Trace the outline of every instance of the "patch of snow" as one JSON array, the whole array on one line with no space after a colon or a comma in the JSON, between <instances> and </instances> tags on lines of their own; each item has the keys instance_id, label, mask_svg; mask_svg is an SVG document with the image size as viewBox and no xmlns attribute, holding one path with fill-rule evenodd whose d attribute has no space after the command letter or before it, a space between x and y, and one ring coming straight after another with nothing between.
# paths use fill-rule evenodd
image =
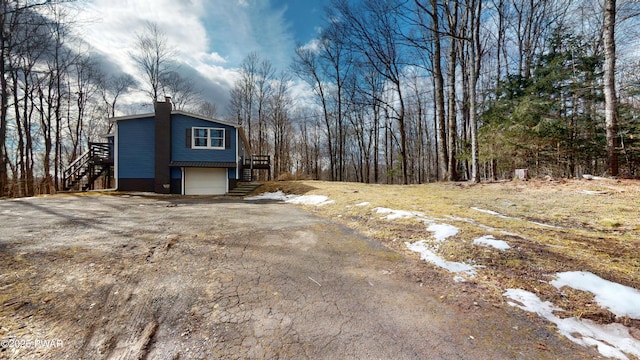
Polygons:
<instances>
[{"instance_id":1,"label":"patch of snow","mask_svg":"<svg viewBox=\"0 0 640 360\"><path fill-rule=\"evenodd\" d=\"M458 217L452 216L448 216L448 218L453 220L456 221L465 222L482 228L488 231L496 231L496 229L487 225L482 224L472 219Z\"/></svg>"},{"instance_id":2,"label":"patch of snow","mask_svg":"<svg viewBox=\"0 0 640 360\"><path fill-rule=\"evenodd\" d=\"M331 204L336 201L330 200L327 196L321 195L301 195L303 196L298 196L285 200L286 203L300 204L305 205L311 205L322 206Z\"/></svg>"},{"instance_id":3,"label":"patch of snow","mask_svg":"<svg viewBox=\"0 0 640 360\"><path fill-rule=\"evenodd\" d=\"M21 202L27 200L36 200L39 198L35 196L31 196L33 197L26 197L10 199L7 199L7 201L16 202ZM74 197L69 197L69 199L74 199Z\"/></svg>"},{"instance_id":4,"label":"patch of snow","mask_svg":"<svg viewBox=\"0 0 640 360\"><path fill-rule=\"evenodd\" d=\"M595 176L587 174L583 174L583 178L587 180L594 180L607 181L611 181L611 179L603 177Z\"/></svg>"},{"instance_id":5,"label":"patch of snow","mask_svg":"<svg viewBox=\"0 0 640 360\"><path fill-rule=\"evenodd\" d=\"M441 242L445 240L449 237L457 235L459 229L454 226L446 224L432 224L426 229L429 231L434 233L434 237L436 241Z\"/></svg>"},{"instance_id":6,"label":"patch of snow","mask_svg":"<svg viewBox=\"0 0 640 360\"><path fill-rule=\"evenodd\" d=\"M292 195L287 195L282 192L280 190L276 192L267 192L254 196L245 198L245 200L251 201L256 200L275 200L284 201L292 197Z\"/></svg>"},{"instance_id":7,"label":"patch of snow","mask_svg":"<svg viewBox=\"0 0 640 360\"><path fill-rule=\"evenodd\" d=\"M507 250L511 248L509 244L503 240L499 240L495 239L492 235L488 235L475 239L473 242L473 244L490 246L495 248L499 250Z\"/></svg>"},{"instance_id":8,"label":"patch of snow","mask_svg":"<svg viewBox=\"0 0 640 360\"><path fill-rule=\"evenodd\" d=\"M473 207L470 208L472 209L481 212L496 216L502 218L507 219L511 219L511 218L507 216L491 210L484 209Z\"/></svg>"},{"instance_id":9,"label":"patch of snow","mask_svg":"<svg viewBox=\"0 0 640 360\"><path fill-rule=\"evenodd\" d=\"M599 191L587 190L583 190L579 192L587 195L605 195L608 193L605 191Z\"/></svg>"},{"instance_id":10,"label":"patch of snow","mask_svg":"<svg viewBox=\"0 0 640 360\"><path fill-rule=\"evenodd\" d=\"M443 259L431 251L424 239L413 243L405 242L405 244L409 250L420 253L421 259L454 273L464 273L472 277L476 275L475 266L470 265L463 263L448 261Z\"/></svg>"},{"instance_id":11,"label":"patch of snow","mask_svg":"<svg viewBox=\"0 0 640 360\"><path fill-rule=\"evenodd\" d=\"M617 323L605 325L600 325L590 320L583 320L575 318L568 318L562 319L553 314L553 311L562 311L564 310L547 301L543 301L536 295L530 292L520 289L507 289L503 296L508 297L516 302L508 301L509 305L517 307L523 310L535 313L553 323L558 327L558 332L566 337L574 343L587 347L595 346L602 356L619 359L628 359L625 353L640 357L640 342L632 337L626 327Z\"/></svg>"},{"instance_id":12,"label":"patch of snow","mask_svg":"<svg viewBox=\"0 0 640 360\"><path fill-rule=\"evenodd\" d=\"M407 219L417 217L422 217L425 215L420 212L413 212L402 210L397 210L386 208L381 207L377 207L372 210L379 214L389 214L383 218L390 220L401 219Z\"/></svg>"},{"instance_id":13,"label":"patch of snow","mask_svg":"<svg viewBox=\"0 0 640 360\"><path fill-rule=\"evenodd\" d=\"M258 200L270 200L283 201L287 203L299 204L306 205L312 205L321 206L330 204L335 202L333 200L329 200L327 196L321 195L287 195L280 191L274 192L270 192L264 193L251 197L244 198L247 200L251 201Z\"/></svg>"},{"instance_id":14,"label":"patch of snow","mask_svg":"<svg viewBox=\"0 0 640 360\"><path fill-rule=\"evenodd\" d=\"M362 207L369 206L372 204L369 202L364 202L354 205L357 207Z\"/></svg>"},{"instance_id":15,"label":"patch of snow","mask_svg":"<svg viewBox=\"0 0 640 360\"><path fill-rule=\"evenodd\" d=\"M552 248L556 248L563 249L568 247L565 246L551 244L547 244L545 245Z\"/></svg>"},{"instance_id":16,"label":"patch of snow","mask_svg":"<svg viewBox=\"0 0 640 360\"><path fill-rule=\"evenodd\" d=\"M556 274L556 279L550 282L553 286L559 289L564 286L568 286L575 289L594 293L596 302L601 306L608 309L618 316L626 316L636 319L640 319L640 291L636 289L603 279L593 273L587 272L573 271L575 272L565 272Z\"/></svg>"},{"instance_id":17,"label":"patch of snow","mask_svg":"<svg viewBox=\"0 0 640 360\"><path fill-rule=\"evenodd\" d=\"M506 215L490 210L475 207L471 207L471 209L481 212L496 216L505 219L510 219L522 221L528 221L528 222L539 226L558 229L562 229L562 227L560 227L543 223L525 220L518 218L514 217L510 217Z\"/></svg>"},{"instance_id":18,"label":"patch of snow","mask_svg":"<svg viewBox=\"0 0 640 360\"><path fill-rule=\"evenodd\" d=\"M532 223L539 226L551 228L557 229L561 229L563 228L558 226L542 223L533 221L529 221Z\"/></svg>"}]
</instances>

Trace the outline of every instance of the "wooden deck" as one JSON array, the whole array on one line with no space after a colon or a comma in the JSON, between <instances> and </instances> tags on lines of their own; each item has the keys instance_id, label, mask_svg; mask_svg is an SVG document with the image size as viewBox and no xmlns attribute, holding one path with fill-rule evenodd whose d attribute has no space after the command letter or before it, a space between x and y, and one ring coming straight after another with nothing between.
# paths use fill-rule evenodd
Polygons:
<instances>
[{"instance_id":1,"label":"wooden deck","mask_svg":"<svg viewBox=\"0 0 640 360\"><path fill-rule=\"evenodd\" d=\"M252 155L251 157L247 158L245 158L243 163L243 167L247 168L258 169L270 169L270 155Z\"/></svg>"},{"instance_id":2,"label":"wooden deck","mask_svg":"<svg viewBox=\"0 0 640 360\"><path fill-rule=\"evenodd\" d=\"M267 171L267 179L270 180L271 178L271 170L270 155L252 155L249 157L243 159L242 168L242 180L250 182L256 179L255 172L253 171Z\"/></svg>"}]
</instances>

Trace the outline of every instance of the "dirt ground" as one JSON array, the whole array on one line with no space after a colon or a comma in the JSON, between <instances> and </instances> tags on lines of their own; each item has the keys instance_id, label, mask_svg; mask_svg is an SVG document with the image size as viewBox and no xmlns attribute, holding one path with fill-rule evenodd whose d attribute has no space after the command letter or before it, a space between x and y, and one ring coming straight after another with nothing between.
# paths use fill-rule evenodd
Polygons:
<instances>
[{"instance_id":1,"label":"dirt ground","mask_svg":"<svg viewBox=\"0 0 640 360\"><path fill-rule=\"evenodd\" d=\"M0 201L0 358L135 359L291 358L364 359L580 359L599 358L597 353L569 342L543 321L508 306L484 300L471 284L459 284L411 258L355 231L295 205L265 201L251 202L226 198L97 194L93 195L68 195Z\"/></svg>"}]
</instances>

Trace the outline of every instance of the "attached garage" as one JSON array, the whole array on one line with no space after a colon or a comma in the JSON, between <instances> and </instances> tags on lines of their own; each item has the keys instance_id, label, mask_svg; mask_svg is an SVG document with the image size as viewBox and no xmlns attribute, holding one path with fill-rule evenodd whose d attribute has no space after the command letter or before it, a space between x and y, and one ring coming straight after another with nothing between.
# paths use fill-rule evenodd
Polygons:
<instances>
[{"instance_id":1,"label":"attached garage","mask_svg":"<svg viewBox=\"0 0 640 360\"><path fill-rule=\"evenodd\" d=\"M184 168L184 195L225 195L228 191L228 181L227 168Z\"/></svg>"}]
</instances>

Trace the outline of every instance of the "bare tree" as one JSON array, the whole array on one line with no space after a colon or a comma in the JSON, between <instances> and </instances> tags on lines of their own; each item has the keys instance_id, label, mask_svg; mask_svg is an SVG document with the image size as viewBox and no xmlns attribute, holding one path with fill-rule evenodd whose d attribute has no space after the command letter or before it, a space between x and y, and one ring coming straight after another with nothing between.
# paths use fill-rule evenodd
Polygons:
<instances>
[{"instance_id":1,"label":"bare tree","mask_svg":"<svg viewBox=\"0 0 640 360\"><path fill-rule=\"evenodd\" d=\"M192 80L184 77L175 71L168 71L161 76L161 82L164 93L172 98L172 102L176 110L185 110L196 107L201 94L200 90L196 88Z\"/></svg>"},{"instance_id":2,"label":"bare tree","mask_svg":"<svg viewBox=\"0 0 640 360\"><path fill-rule=\"evenodd\" d=\"M136 49L131 55L135 62L145 75L148 87L145 91L153 101L157 101L159 95L161 95L163 78L172 70L171 59L174 54L174 50L169 44L166 36L156 23L148 22L144 31L136 35Z\"/></svg>"},{"instance_id":3,"label":"bare tree","mask_svg":"<svg viewBox=\"0 0 640 360\"><path fill-rule=\"evenodd\" d=\"M203 100L202 100L197 108L196 112L199 114L209 118L215 118L217 114L217 106L214 104L210 102Z\"/></svg>"},{"instance_id":4,"label":"bare tree","mask_svg":"<svg viewBox=\"0 0 640 360\"><path fill-rule=\"evenodd\" d=\"M99 81L102 75L95 61L88 56L79 56L72 66L74 83L69 85L69 90L70 98L75 100L75 119L67 118L68 139L70 140L70 148L68 152L68 159L70 163L83 153L83 139L86 133L85 125L85 116L89 105L94 96L99 92Z\"/></svg>"},{"instance_id":5,"label":"bare tree","mask_svg":"<svg viewBox=\"0 0 640 360\"><path fill-rule=\"evenodd\" d=\"M100 82L99 92L100 92L105 108L105 112L106 118L111 118L116 116L117 103L120 97L128 92L131 87L135 86L136 82L132 76L128 74L121 74L123 75L109 77ZM113 124L108 122L106 130L107 134L111 131Z\"/></svg>"},{"instance_id":6,"label":"bare tree","mask_svg":"<svg viewBox=\"0 0 640 360\"><path fill-rule=\"evenodd\" d=\"M288 172L291 167L291 135L292 128L289 116L289 111L292 101L289 93L289 89L291 78L288 73L282 72L280 76L274 80L273 90L269 95L266 105L271 133L273 134L273 165L274 179L284 173Z\"/></svg>"},{"instance_id":7,"label":"bare tree","mask_svg":"<svg viewBox=\"0 0 640 360\"><path fill-rule=\"evenodd\" d=\"M418 11L420 32L424 43L432 42L432 50L433 54L431 58L434 90L434 103L436 123L436 149L438 161L437 173L438 179L446 179L449 160L448 155L446 120L444 88L444 81L441 61L442 57L442 32L440 24L440 18L442 11L438 10L439 5L438 0L429 0L428 5L426 1L418 0L414 0ZM432 34L432 40L426 36ZM425 14L428 16L421 16Z\"/></svg>"},{"instance_id":8,"label":"bare tree","mask_svg":"<svg viewBox=\"0 0 640 360\"><path fill-rule=\"evenodd\" d=\"M44 24L39 21L34 21L33 15L36 10L59 3L59 1L31 0L14 0L12 1L1 1L0 6L0 60L0 105L0 197L8 195L9 178L8 170L11 166L7 144L8 116L11 105L10 99L17 101L12 94L12 87L17 86L11 80L16 70L12 63L12 58L20 53L21 49L24 49L24 42L33 41L28 37L24 37L25 32L32 32Z\"/></svg>"},{"instance_id":9,"label":"bare tree","mask_svg":"<svg viewBox=\"0 0 640 360\"><path fill-rule=\"evenodd\" d=\"M348 1L336 1L334 5L345 24L345 39L349 39L348 45L388 82L392 96L388 98L387 107L389 118L397 122L399 134L399 145L402 176L402 182L408 185L409 177L408 169L407 134L405 119L405 96L403 91L404 79L403 70L407 60L401 33L403 24L401 24L399 14L406 10L403 6L404 4L389 0L371 1L362 2L361 7L351 6ZM393 140L393 134L390 130L390 141Z\"/></svg>"},{"instance_id":10,"label":"bare tree","mask_svg":"<svg viewBox=\"0 0 640 360\"><path fill-rule=\"evenodd\" d=\"M268 144L267 133L268 118L266 109L267 105L267 101L272 91L272 80L274 80L275 70L270 60L264 59L258 65L256 76L256 91L258 131L257 138L257 151L262 154L267 153Z\"/></svg>"},{"instance_id":11,"label":"bare tree","mask_svg":"<svg viewBox=\"0 0 640 360\"><path fill-rule=\"evenodd\" d=\"M247 135L251 143L253 140L252 127L254 120L253 118L254 104L256 96L256 81L258 65L260 61L257 53L252 52L244 59L240 67L240 76L234 84L230 92L231 96L230 105L230 111L236 118L237 123L247 128Z\"/></svg>"}]
</instances>

